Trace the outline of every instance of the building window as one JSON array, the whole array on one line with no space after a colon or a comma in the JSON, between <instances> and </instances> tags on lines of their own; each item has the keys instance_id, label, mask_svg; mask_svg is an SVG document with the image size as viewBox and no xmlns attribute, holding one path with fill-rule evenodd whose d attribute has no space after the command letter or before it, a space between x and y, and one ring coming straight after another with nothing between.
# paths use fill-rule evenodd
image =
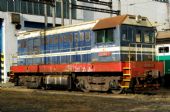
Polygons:
<instances>
[{"instance_id":1,"label":"building window","mask_svg":"<svg viewBox=\"0 0 170 112\"><path fill-rule=\"evenodd\" d=\"M39 4L38 3L34 3L33 5L34 9L34 14L37 15L39 14Z\"/></svg>"},{"instance_id":2,"label":"building window","mask_svg":"<svg viewBox=\"0 0 170 112\"><path fill-rule=\"evenodd\" d=\"M8 0L7 4L8 2L8 11L13 12L14 12L14 1L12 0Z\"/></svg>"},{"instance_id":3,"label":"building window","mask_svg":"<svg viewBox=\"0 0 170 112\"><path fill-rule=\"evenodd\" d=\"M31 14L40 15L44 15L44 4L40 3L29 2L20 0L0 0L1 2L0 7L0 11L18 12L20 12L24 14ZM69 18L69 13L70 11L69 6L69 2L68 0L64 0L64 18ZM58 1L56 3L56 17L62 18L61 17L61 3L62 2ZM47 5L47 12L48 16L52 16L52 12L51 7L50 5ZM75 19L76 19L76 9L72 9L72 18ZM73 4L76 4L76 1L75 0L71 0Z\"/></svg>"},{"instance_id":4,"label":"building window","mask_svg":"<svg viewBox=\"0 0 170 112\"><path fill-rule=\"evenodd\" d=\"M14 4L15 8L15 12L20 12L21 0L15 0L15 3L14 1L14 0L13 0Z\"/></svg>"},{"instance_id":5,"label":"building window","mask_svg":"<svg viewBox=\"0 0 170 112\"><path fill-rule=\"evenodd\" d=\"M159 53L169 53L169 47L159 47Z\"/></svg>"},{"instance_id":6,"label":"building window","mask_svg":"<svg viewBox=\"0 0 170 112\"><path fill-rule=\"evenodd\" d=\"M21 11L19 12L26 14L27 12L27 2L21 1Z\"/></svg>"},{"instance_id":7,"label":"building window","mask_svg":"<svg viewBox=\"0 0 170 112\"><path fill-rule=\"evenodd\" d=\"M0 3L0 11L7 11L7 0L1 0L2 3Z\"/></svg>"}]
</instances>

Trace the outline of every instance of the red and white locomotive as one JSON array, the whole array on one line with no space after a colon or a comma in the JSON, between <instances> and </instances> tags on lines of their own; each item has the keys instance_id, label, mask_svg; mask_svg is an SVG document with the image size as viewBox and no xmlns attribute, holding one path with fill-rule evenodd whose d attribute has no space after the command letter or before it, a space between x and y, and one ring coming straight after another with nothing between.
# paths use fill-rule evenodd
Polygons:
<instances>
[{"instance_id":1,"label":"red and white locomotive","mask_svg":"<svg viewBox=\"0 0 170 112\"><path fill-rule=\"evenodd\" d=\"M151 88L159 88L158 78L163 74L163 63L161 62L154 61L155 51L155 27L152 26L149 20L145 17L129 15L120 16L96 20L97 21L87 22L79 24L61 27L50 29L46 31L42 30L26 32L27 33L20 33L18 37L18 66L11 66L11 78L15 83L17 85L24 85L30 88L37 88L42 87L46 89L53 86L56 87L65 87L69 89L80 89L84 91L111 91L114 93L119 93L126 89L137 90L141 90Z\"/></svg>"}]
</instances>

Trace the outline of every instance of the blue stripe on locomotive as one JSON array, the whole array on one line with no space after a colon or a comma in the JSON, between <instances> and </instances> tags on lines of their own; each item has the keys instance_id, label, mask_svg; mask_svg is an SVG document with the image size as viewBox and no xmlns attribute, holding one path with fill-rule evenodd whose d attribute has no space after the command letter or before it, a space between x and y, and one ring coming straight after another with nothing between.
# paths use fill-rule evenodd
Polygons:
<instances>
[{"instance_id":1,"label":"blue stripe on locomotive","mask_svg":"<svg viewBox=\"0 0 170 112\"><path fill-rule=\"evenodd\" d=\"M81 50L90 50L91 48L91 38L92 34L90 30L84 30L82 31L76 32L62 33L64 34L47 35L45 40L44 37L37 37L19 40L18 41L19 44L25 41L26 45L26 47L25 48L21 48L19 45L18 49L19 55L24 55L39 54L50 53L65 52ZM58 64L63 63L82 62L90 62L91 60L91 54L82 54L84 55L60 56L50 57L36 58L32 58L24 59L20 58L18 62L19 65L23 65L40 64L44 64L44 61L49 64ZM85 36L86 33L88 33L89 38L82 37L81 38L79 33L81 33ZM73 36L71 38L67 38L69 34Z\"/></svg>"},{"instance_id":2,"label":"blue stripe on locomotive","mask_svg":"<svg viewBox=\"0 0 170 112\"><path fill-rule=\"evenodd\" d=\"M43 60L45 59L46 64L63 64L67 63L67 64L69 63L82 62L84 63L91 62L91 54L85 54L81 55L76 55L68 56L70 55L66 56L55 56L51 57L39 58L20 58L18 61L18 65L29 65L36 64L34 65L39 64L44 64L44 61Z\"/></svg>"}]
</instances>

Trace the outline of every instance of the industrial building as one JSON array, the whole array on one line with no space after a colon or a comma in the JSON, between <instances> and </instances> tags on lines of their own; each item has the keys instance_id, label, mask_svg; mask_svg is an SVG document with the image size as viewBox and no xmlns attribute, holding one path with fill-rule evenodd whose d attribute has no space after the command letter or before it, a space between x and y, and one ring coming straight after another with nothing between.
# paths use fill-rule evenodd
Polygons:
<instances>
[{"instance_id":1,"label":"industrial building","mask_svg":"<svg viewBox=\"0 0 170 112\"><path fill-rule=\"evenodd\" d=\"M28 2L21 0L0 0L0 44L1 62L0 81L5 82L8 80L7 75L7 74L9 71L11 65L16 63L14 58L17 56L17 37L16 37L18 32L21 31L43 28L44 28L44 4ZM62 21L61 20L61 4L60 2L56 2L56 26L60 26ZM68 0L65 0L63 4L64 4L63 10L64 14L63 15L65 19L64 22L65 24L69 24L68 16L69 10L68 12L69 8ZM48 24L48 28L52 26L52 7L51 9L50 5L47 5ZM76 14L75 10L72 10L72 13L73 23L80 22L80 20L76 20ZM71 1L74 2L74 0Z\"/></svg>"}]
</instances>

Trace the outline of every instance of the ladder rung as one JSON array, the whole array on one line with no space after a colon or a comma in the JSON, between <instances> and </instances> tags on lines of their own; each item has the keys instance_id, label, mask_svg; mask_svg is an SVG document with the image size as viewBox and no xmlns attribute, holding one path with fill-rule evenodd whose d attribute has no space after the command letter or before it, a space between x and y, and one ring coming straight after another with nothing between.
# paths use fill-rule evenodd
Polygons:
<instances>
[{"instance_id":1,"label":"ladder rung","mask_svg":"<svg viewBox=\"0 0 170 112\"><path fill-rule=\"evenodd\" d=\"M121 88L129 88L129 86L121 86Z\"/></svg>"},{"instance_id":2,"label":"ladder rung","mask_svg":"<svg viewBox=\"0 0 170 112\"><path fill-rule=\"evenodd\" d=\"M129 67L123 67L123 69L132 69Z\"/></svg>"},{"instance_id":3,"label":"ladder rung","mask_svg":"<svg viewBox=\"0 0 170 112\"><path fill-rule=\"evenodd\" d=\"M131 76L131 74L123 74L123 76Z\"/></svg>"},{"instance_id":4,"label":"ladder rung","mask_svg":"<svg viewBox=\"0 0 170 112\"><path fill-rule=\"evenodd\" d=\"M132 81L130 80L132 79L123 79L123 81L128 82Z\"/></svg>"}]
</instances>

